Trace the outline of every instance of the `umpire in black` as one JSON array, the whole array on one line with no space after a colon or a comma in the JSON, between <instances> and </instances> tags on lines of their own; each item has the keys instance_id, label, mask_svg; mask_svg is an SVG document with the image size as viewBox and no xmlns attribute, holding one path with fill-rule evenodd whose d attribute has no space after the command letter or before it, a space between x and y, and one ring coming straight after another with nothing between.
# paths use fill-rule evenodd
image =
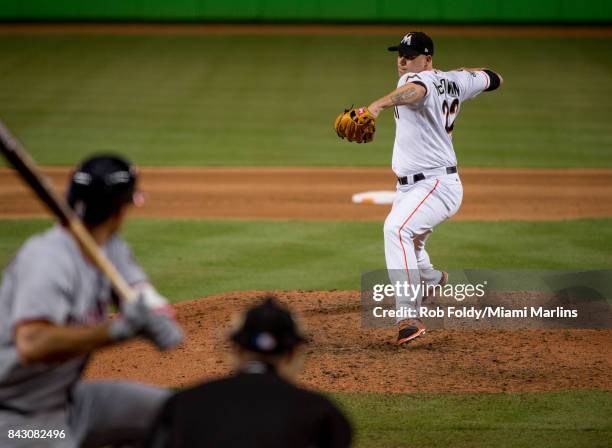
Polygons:
<instances>
[{"instance_id":1,"label":"umpire in black","mask_svg":"<svg viewBox=\"0 0 612 448\"><path fill-rule=\"evenodd\" d=\"M301 368L303 357L301 347L306 341L289 312L273 298L266 298L264 302L250 309L235 326L231 336L235 373L231 376L203 384L176 394L170 398L162 409L152 430L149 446L153 448L192 448L197 447L218 448L303 448L337 448L351 446L351 428L348 421L338 408L322 395L298 387L291 382Z\"/></svg>"}]
</instances>

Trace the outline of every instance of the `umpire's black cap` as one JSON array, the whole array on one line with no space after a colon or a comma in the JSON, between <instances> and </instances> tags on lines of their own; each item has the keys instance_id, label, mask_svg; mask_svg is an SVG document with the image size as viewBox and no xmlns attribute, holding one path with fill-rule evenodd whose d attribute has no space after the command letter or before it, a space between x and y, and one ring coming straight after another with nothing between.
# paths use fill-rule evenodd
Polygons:
<instances>
[{"instance_id":1,"label":"umpire's black cap","mask_svg":"<svg viewBox=\"0 0 612 448\"><path fill-rule=\"evenodd\" d=\"M393 52L398 51L400 54L408 56L427 55L434 55L434 47L433 40L428 35L423 32L409 32L403 37L398 45L389 47L388 50Z\"/></svg>"},{"instance_id":2,"label":"umpire's black cap","mask_svg":"<svg viewBox=\"0 0 612 448\"><path fill-rule=\"evenodd\" d=\"M286 352L307 341L288 310L284 307L273 297L268 297L260 304L248 310L241 321L231 335L231 340L246 350L268 354L278 354Z\"/></svg>"},{"instance_id":3,"label":"umpire's black cap","mask_svg":"<svg viewBox=\"0 0 612 448\"><path fill-rule=\"evenodd\" d=\"M112 154L99 154L85 160L79 164L72 175L67 193L67 201L81 219L88 224L97 225L105 221L126 204L134 202L137 179L136 169L132 163L118 155Z\"/></svg>"}]
</instances>

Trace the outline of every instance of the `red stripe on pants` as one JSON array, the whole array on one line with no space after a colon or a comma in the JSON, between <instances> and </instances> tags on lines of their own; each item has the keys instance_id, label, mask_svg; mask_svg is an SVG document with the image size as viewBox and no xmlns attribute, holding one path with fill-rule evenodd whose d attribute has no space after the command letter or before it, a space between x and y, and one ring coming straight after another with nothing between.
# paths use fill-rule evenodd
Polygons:
<instances>
[{"instance_id":1,"label":"red stripe on pants","mask_svg":"<svg viewBox=\"0 0 612 448\"><path fill-rule=\"evenodd\" d=\"M400 228L398 232L399 240L403 251L405 264L409 282L412 283L410 278L409 269L407 261L406 253L402 238L402 231L404 227L416 212L419 208L436 189L439 183L439 179L437 179L435 184L431 191L427 194L423 200L419 203L404 222Z\"/></svg>"}]
</instances>

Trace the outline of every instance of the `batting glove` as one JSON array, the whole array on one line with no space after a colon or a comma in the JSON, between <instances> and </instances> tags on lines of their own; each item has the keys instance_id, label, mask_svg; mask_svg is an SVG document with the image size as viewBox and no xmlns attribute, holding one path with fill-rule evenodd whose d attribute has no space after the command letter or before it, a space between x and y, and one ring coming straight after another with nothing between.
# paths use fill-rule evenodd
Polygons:
<instances>
[{"instance_id":1,"label":"batting glove","mask_svg":"<svg viewBox=\"0 0 612 448\"><path fill-rule=\"evenodd\" d=\"M122 313L112 321L109 330L109 335L116 341L123 341L141 335L149 339L162 351L172 348L180 344L183 339L183 334L179 325L174 319L169 305L158 306L154 309L148 304L145 295L141 293L136 301L122 303Z\"/></svg>"}]
</instances>

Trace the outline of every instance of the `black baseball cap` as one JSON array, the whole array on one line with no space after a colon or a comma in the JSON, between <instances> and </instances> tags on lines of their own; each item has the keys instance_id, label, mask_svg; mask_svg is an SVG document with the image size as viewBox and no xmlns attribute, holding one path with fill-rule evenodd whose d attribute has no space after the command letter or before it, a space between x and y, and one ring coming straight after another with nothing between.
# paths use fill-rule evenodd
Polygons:
<instances>
[{"instance_id":1,"label":"black baseball cap","mask_svg":"<svg viewBox=\"0 0 612 448\"><path fill-rule=\"evenodd\" d=\"M434 47L433 40L426 34L422 32L409 32L403 37L398 45L389 47L388 50L393 52L397 51L408 56L425 55L434 55Z\"/></svg>"},{"instance_id":2,"label":"black baseball cap","mask_svg":"<svg viewBox=\"0 0 612 448\"><path fill-rule=\"evenodd\" d=\"M237 328L232 332L230 339L244 349L260 353L271 354L286 353L296 346L305 342L306 340L289 311L284 307L273 297L267 297L262 303L253 307L246 312Z\"/></svg>"}]
</instances>

